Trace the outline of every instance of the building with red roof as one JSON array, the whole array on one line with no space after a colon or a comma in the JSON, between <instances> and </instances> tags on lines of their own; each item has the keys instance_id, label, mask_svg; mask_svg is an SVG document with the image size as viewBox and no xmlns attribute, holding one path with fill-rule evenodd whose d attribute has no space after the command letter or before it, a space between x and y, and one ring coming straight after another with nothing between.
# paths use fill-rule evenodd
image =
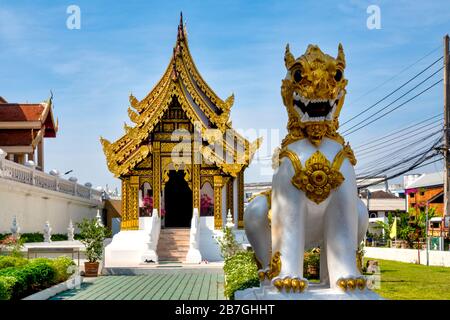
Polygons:
<instances>
[{"instance_id":1,"label":"building with red roof","mask_svg":"<svg viewBox=\"0 0 450 320\"><path fill-rule=\"evenodd\" d=\"M18 163L25 164L26 161L31 160L35 163L37 168L44 171L44 138L55 138L58 128L58 124L53 115L52 96L47 101L40 103L10 103L0 96L0 148L8 154L8 159Z\"/></svg>"}]
</instances>

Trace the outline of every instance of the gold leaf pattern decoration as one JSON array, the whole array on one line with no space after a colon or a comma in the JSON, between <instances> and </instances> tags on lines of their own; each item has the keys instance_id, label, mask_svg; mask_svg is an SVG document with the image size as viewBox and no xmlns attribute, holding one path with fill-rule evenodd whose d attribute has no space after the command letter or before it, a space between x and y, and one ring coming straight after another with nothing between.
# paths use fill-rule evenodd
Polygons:
<instances>
[{"instance_id":1,"label":"gold leaf pattern decoration","mask_svg":"<svg viewBox=\"0 0 450 320\"><path fill-rule=\"evenodd\" d=\"M291 181L294 186L305 193L307 198L318 204L327 199L330 194L331 190L338 188L344 180L344 177L339 170L345 158L349 159L350 162L353 166L354 160L353 152L349 146L348 146L337 153L332 163L319 151L317 151L306 161L304 169L297 154L287 149L280 150L279 158L288 157L293 165L295 173Z\"/></svg>"}]
</instances>

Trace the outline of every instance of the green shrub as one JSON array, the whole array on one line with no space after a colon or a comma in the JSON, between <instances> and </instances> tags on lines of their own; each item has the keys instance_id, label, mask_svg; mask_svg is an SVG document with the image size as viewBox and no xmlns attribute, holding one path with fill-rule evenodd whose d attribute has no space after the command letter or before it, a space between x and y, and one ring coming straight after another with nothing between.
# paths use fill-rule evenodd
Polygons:
<instances>
[{"instance_id":1,"label":"green shrub","mask_svg":"<svg viewBox=\"0 0 450 320\"><path fill-rule=\"evenodd\" d=\"M44 241L44 237L42 233L34 232L36 233L24 233L20 236L24 243L42 242Z\"/></svg>"},{"instance_id":2,"label":"green shrub","mask_svg":"<svg viewBox=\"0 0 450 320\"><path fill-rule=\"evenodd\" d=\"M27 271L30 278L29 284L31 284L31 289L38 289L46 288L54 284L56 278L57 272L53 266L51 261L47 261L37 262L31 261L23 270Z\"/></svg>"},{"instance_id":3,"label":"green shrub","mask_svg":"<svg viewBox=\"0 0 450 320\"><path fill-rule=\"evenodd\" d=\"M27 264L28 262L28 260L24 258L20 257L12 256L0 256L0 269L2 269L10 267L14 267L19 268Z\"/></svg>"},{"instance_id":4,"label":"green shrub","mask_svg":"<svg viewBox=\"0 0 450 320\"><path fill-rule=\"evenodd\" d=\"M219 244L221 252L221 256L225 259L229 257L233 256L238 252L243 250L242 248L236 240L232 228L228 227L224 227L226 228L223 228L223 236L217 240Z\"/></svg>"},{"instance_id":5,"label":"green shrub","mask_svg":"<svg viewBox=\"0 0 450 320\"><path fill-rule=\"evenodd\" d=\"M56 276L57 272L49 259L41 258L32 260L27 264L18 268L12 267L8 267L0 270L0 276L12 277L16 280L11 287L12 288L10 297L13 299L19 299L29 294L50 286L55 283Z\"/></svg>"},{"instance_id":6,"label":"green shrub","mask_svg":"<svg viewBox=\"0 0 450 320\"><path fill-rule=\"evenodd\" d=\"M54 241L66 241L68 240L68 236L65 234L55 234L51 235L51 240Z\"/></svg>"},{"instance_id":7,"label":"green shrub","mask_svg":"<svg viewBox=\"0 0 450 320\"><path fill-rule=\"evenodd\" d=\"M9 276L0 276L0 300L10 300L12 296L13 290L13 288L16 282L17 281L15 277Z\"/></svg>"},{"instance_id":8,"label":"green shrub","mask_svg":"<svg viewBox=\"0 0 450 320\"><path fill-rule=\"evenodd\" d=\"M65 281L70 277L71 273L67 272L70 266L74 266L75 264L71 258L67 257L59 257L51 261L52 265L56 272L56 275L54 281L55 283L59 283Z\"/></svg>"},{"instance_id":9,"label":"green shrub","mask_svg":"<svg viewBox=\"0 0 450 320\"><path fill-rule=\"evenodd\" d=\"M257 273L257 266L253 251L240 251L234 255L229 257L225 259L224 269L225 277L225 296L230 299L234 299L234 295L235 291L253 287L259 286L259 281Z\"/></svg>"},{"instance_id":10,"label":"green shrub","mask_svg":"<svg viewBox=\"0 0 450 320\"><path fill-rule=\"evenodd\" d=\"M10 298L13 299L18 299L26 295L27 289L28 278L26 272L23 271L24 266L23 268L19 269L13 267L10 267L0 270L0 278L5 277L11 277L15 279L15 282L12 284Z\"/></svg>"}]
</instances>

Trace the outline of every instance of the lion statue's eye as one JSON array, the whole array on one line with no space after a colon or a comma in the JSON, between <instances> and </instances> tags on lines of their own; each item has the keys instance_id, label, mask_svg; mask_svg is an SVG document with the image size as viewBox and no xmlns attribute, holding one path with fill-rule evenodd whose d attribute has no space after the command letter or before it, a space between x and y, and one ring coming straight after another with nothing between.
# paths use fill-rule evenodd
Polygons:
<instances>
[{"instance_id":1,"label":"lion statue's eye","mask_svg":"<svg viewBox=\"0 0 450 320\"><path fill-rule=\"evenodd\" d=\"M302 79L302 75L301 70L297 69L294 73L293 76L296 83L297 81L297 83L301 81Z\"/></svg>"},{"instance_id":2,"label":"lion statue's eye","mask_svg":"<svg viewBox=\"0 0 450 320\"><path fill-rule=\"evenodd\" d=\"M338 82L341 80L343 75L341 70L338 69L336 72L335 77L334 75L334 79Z\"/></svg>"}]
</instances>

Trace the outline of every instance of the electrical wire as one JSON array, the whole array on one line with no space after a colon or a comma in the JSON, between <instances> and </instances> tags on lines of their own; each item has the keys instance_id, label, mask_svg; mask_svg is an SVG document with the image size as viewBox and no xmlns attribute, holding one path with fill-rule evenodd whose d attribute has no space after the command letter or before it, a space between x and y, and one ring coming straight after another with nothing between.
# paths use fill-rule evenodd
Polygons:
<instances>
[{"instance_id":1,"label":"electrical wire","mask_svg":"<svg viewBox=\"0 0 450 320\"><path fill-rule=\"evenodd\" d=\"M358 131L367 126L375 122L389 114L403 106L410 102L429 90L443 81L443 79L439 80L428 87L409 99L390 110L381 115L368 123L364 124L364 125L353 130L349 132L348 132L350 129L343 133L347 136L354 133L354 132ZM367 119L363 120L363 122L369 119L368 117ZM408 93L412 91L411 89ZM371 116L376 115L376 113ZM355 126L351 127L354 128ZM382 109L383 110L386 108Z\"/></svg>"},{"instance_id":2,"label":"electrical wire","mask_svg":"<svg viewBox=\"0 0 450 320\"><path fill-rule=\"evenodd\" d=\"M344 122L341 126L345 126L348 123L352 121L373 108L394 94L407 85L415 79L426 71L433 66L443 58L443 56L442 56L436 60L411 78L407 81L384 97L362 111L348 120Z\"/></svg>"}]
</instances>

